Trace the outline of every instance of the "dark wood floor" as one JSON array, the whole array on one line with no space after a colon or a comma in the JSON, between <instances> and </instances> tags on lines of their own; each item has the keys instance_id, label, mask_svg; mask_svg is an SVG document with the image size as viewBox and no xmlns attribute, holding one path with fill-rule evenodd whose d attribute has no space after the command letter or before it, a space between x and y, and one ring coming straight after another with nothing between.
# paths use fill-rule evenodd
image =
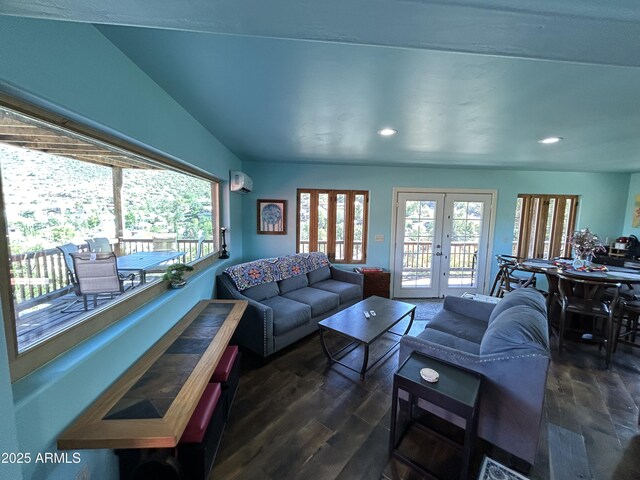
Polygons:
<instances>
[{"instance_id":1,"label":"dark wood floor","mask_svg":"<svg viewBox=\"0 0 640 480\"><path fill-rule=\"evenodd\" d=\"M317 335L311 335L262 365L245 355L240 386L212 473L211 479L310 479L421 479L403 465L387 459L392 379L398 361L397 351L360 382L358 375L338 366L327 369ZM640 430L637 424L640 398L640 348L633 351L628 347L619 350L609 370L604 370L604 361L596 346L570 343L567 352L559 359L553 342L553 358L548 379L545 412L536 462L529 474L530 479L640 479ZM499 461L507 462L508 456L494 450L487 452ZM349 355L355 366L361 358L359 351ZM391 339L381 339L380 350L390 344ZM425 324L414 324L412 332L420 331ZM482 451L474 461L474 469L479 467ZM425 447L423 455L433 455L433 450ZM377 354L372 347L372 359Z\"/></svg>"}]
</instances>

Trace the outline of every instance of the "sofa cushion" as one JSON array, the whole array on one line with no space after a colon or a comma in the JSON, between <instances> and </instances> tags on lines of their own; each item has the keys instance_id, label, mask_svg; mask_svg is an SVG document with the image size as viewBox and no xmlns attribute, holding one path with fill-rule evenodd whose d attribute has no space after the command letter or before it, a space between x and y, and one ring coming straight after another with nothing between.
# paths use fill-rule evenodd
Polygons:
<instances>
[{"instance_id":1,"label":"sofa cushion","mask_svg":"<svg viewBox=\"0 0 640 480\"><path fill-rule=\"evenodd\" d=\"M286 298L311 306L311 315L314 317L321 315L338 307L340 303L340 299L339 295L320 289L309 287L294 290L283 295Z\"/></svg>"},{"instance_id":2,"label":"sofa cushion","mask_svg":"<svg viewBox=\"0 0 640 480\"><path fill-rule=\"evenodd\" d=\"M489 325L480 345L480 355L503 353L514 353L521 348L529 350L538 349L542 352L548 352L548 333L546 316L527 304L518 306L513 306L496 317Z\"/></svg>"},{"instance_id":3,"label":"sofa cushion","mask_svg":"<svg viewBox=\"0 0 640 480\"><path fill-rule=\"evenodd\" d=\"M429 328L428 324L424 331L417 335L418 338L458 350L464 351L475 355L479 355L480 344L464 339L452 334Z\"/></svg>"},{"instance_id":4,"label":"sofa cushion","mask_svg":"<svg viewBox=\"0 0 640 480\"><path fill-rule=\"evenodd\" d=\"M309 285L313 285L317 283L331 278L331 272L329 266L325 266L311 271L307 274Z\"/></svg>"},{"instance_id":5,"label":"sofa cushion","mask_svg":"<svg viewBox=\"0 0 640 480\"><path fill-rule=\"evenodd\" d=\"M487 328L487 322L446 310L441 310L428 324L428 328L436 330L453 335L474 343L480 344Z\"/></svg>"},{"instance_id":6,"label":"sofa cushion","mask_svg":"<svg viewBox=\"0 0 640 480\"><path fill-rule=\"evenodd\" d=\"M280 295L285 294L291 291L306 287L308 286L308 280L307 275L300 274L302 275L297 275L284 280L279 281L278 284L280 291Z\"/></svg>"},{"instance_id":7,"label":"sofa cushion","mask_svg":"<svg viewBox=\"0 0 640 480\"><path fill-rule=\"evenodd\" d=\"M312 284L314 289L315 288L331 292L339 295L340 303L343 304L355 299L360 299L361 295L361 289L359 285L329 279Z\"/></svg>"},{"instance_id":8,"label":"sofa cushion","mask_svg":"<svg viewBox=\"0 0 640 480\"><path fill-rule=\"evenodd\" d=\"M263 301L262 303L272 308L273 312L273 329L275 335L280 335L308 322L311 320L311 306L281 296L277 296Z\"/></svg>"},{"instance_id":9,"label":"sofa cushion","mask_svg":"<svg viewBox=\"0 0 640 480\"><path fill-rule=\"evenodd\" d=\"M536 310L545 315L546 315L546 304L544 298L540 292L532 288L520 288L507 293L506 293L504 297L494 308L489 319L489 324L503 312L515 306L525 305Z\"/></svg>"},{"instance_id":10,"label":"sofa cushion","mask_svg":"<svg viewBox=\"0 0 640 480\"><path fill-rule=\"evenodd\" d=\"M241 293L246 296L258 302L279 295L280 291L277 282L270 282L248 288Z\"/></svg>"}]
</instances>

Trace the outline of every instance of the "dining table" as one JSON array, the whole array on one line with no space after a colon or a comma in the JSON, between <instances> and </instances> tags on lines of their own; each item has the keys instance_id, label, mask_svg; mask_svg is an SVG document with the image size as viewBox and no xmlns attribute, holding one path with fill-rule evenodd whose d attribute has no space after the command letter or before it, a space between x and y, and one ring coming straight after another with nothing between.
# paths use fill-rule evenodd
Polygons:
<instances>
[{"instance_id":1,"label":"dining table","mask_svg":"<svg viewBox=\"0 0 640 480\"><path fill-rule=\"evenodd\" d=\"M186 256L186 252L178 251L143 251L117 257L117 268L119 272L127 271L137 273L140 278L140 284L146 283L146 273L153 268L180 257Z\"/></svg>"},{"instance_id":2,"label":"dining table","mask_svg":"<svg viewBox=\"0 0 640 480\"><path fill-rule=\"evenodd\" d=\"M518 264L518 269L533 274L545 274L548 282L547 309L552 324L556 319L553 308L554 304L553 299L558 293L558 276L573 278L577 280L587 280L591 282L597 282L602 284L597 293L591 292L597 297L601 296L606 289L618 288L618 292L613 297L615 302L625 295L632 298L640 294L640 269L628 267L608 266L597 264L592 264L586 268L573 268L573 260L526 259ZM591 332L585 331L582 336L582 340L590 340L592 336ZM624 288L624 294L620 293Z\"/></svg>"}]
</instances>

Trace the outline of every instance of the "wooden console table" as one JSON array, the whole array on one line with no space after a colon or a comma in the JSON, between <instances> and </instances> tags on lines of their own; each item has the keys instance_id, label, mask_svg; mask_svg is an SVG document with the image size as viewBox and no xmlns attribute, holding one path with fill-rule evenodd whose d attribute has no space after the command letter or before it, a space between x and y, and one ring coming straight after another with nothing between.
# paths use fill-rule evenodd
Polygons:
<instances>
[{"instance_id":1,"label":"wooden console table","mask_svg":"<svg viewBox=\"0 0 640 480\"><path fill-rule=\"evenodd\" d=\"M205 300L200 302L137 361L109 388L58 438L57 445L60 450L93 449L121 449L172 448L176 446L194 410L247 306L247 301L227 300Z\"/></svg>"}]
</instances>

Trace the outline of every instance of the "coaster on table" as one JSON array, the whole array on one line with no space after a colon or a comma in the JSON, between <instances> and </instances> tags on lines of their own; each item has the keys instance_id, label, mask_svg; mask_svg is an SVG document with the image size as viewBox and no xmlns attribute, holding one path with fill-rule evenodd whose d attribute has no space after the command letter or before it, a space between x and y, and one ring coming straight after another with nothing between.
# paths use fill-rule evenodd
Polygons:
<instances>
[{"instance_id":1,"label":"coaster on table","mask_svg":"<svg viewBox=\"0 0 640 480\"><path fill-rule=\"evenodd\" d=\"M438 372L432 369L428 368L424 368L420 370L420 374L423 379L428 382L433 383L437 382L439 380L439 376Z\"/></svg>"}]
</instances>

